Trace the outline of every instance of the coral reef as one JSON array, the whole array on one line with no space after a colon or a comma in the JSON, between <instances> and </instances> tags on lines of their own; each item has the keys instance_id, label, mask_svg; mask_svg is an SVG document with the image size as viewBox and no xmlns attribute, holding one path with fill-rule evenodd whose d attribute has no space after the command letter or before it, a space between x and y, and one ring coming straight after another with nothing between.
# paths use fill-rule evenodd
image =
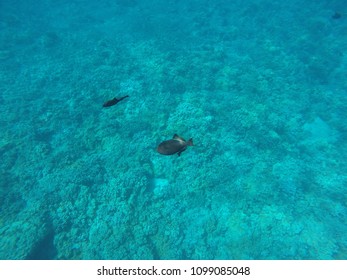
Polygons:
<instances>
[{"instance_id":1,"label":"coral reef","mask_svg":"<svg viewBox=\"0 0 347 280\"><path fill-rule=\"evenodd\" d=\"M334 20L330 17L334 4L300 3L277 1L173 1L65 1L52 5L51 1L17 1L16 5L4 0L0 12L0 126L0 259L345 259L347 255L347 198L346 189L347 118L345 28L342 20ZM176 133L187 139L192 137L195 145L179 156L162 156L156 152L156 146ZM104 101L129 94L125 101L106 109L101 107Z\"/></svg>"}]
</instances>

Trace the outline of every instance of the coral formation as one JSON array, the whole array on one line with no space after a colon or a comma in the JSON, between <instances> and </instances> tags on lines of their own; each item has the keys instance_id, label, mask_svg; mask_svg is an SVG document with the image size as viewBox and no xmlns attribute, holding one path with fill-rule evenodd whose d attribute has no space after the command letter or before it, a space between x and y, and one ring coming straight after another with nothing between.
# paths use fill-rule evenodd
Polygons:
<instances>
[{"instance_id":1,"label":"coral formation","mask_svg":"<svg viewBox=\"0 0 347 280\"><path fill-rule=\"evenodd\" d=\"M342 20L331 20L331 9L316 3L304 3L299 10L295 3L280 1L206 1L134 1L84 1L72 4L68 0L51 6L51 1L17 1L15 9L10 1L3 0L0 12L0 126L0 259L345 259L347 254L347 200L345 187L347 183L346 71L345 30ZM194 145L180 156L163 157L156 152L156 145L176 134L194 138ZM103 101L129 94L127 101L103 111Z\"/></svg>"}]
</instances>

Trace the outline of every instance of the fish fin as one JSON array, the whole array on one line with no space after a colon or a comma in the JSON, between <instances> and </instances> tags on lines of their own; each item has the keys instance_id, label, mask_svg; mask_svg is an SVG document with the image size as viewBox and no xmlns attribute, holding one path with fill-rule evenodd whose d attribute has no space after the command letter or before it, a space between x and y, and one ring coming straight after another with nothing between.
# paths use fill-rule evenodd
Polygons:
<instances>
[{"instance_id":1,"label":"fish fin","mask_svg":"<svg viewBox=\"0 0 347 280\"><path fill-rule=\"evenodd\" d=\"M130 96L127 95L122 97L121 97L117 100L120 101Z\"/></svg>"},{"instance_id":2,"label":"fish fin","mask_svg":"<svg viewBox=\"0 0 347 280\"><path fill-rule=\"evenodd\" d=\"M193 139L191 138L187 141L187 145L190 146L194 146L193 141Z\"/></svg>"},{"instance_id":3,"label":"fish fin","mask_svg":"<svg viewBox=\"0 0 347 280\"><path fill-rule=\"evenodd\" d=\"M181 151L176 154L179 156L180 156L182 152Z\"/></svg>"},{"instance_id":4,"label":"fish fin","mask_svg":"<svg viewBox=\"0 0 347 280\"><path fill-rule=\"evenodd\" d=\"M176 134L174 134L173 139L176 140L180 140L185 142L185 139Z\"/></svg>"}]
</instances>

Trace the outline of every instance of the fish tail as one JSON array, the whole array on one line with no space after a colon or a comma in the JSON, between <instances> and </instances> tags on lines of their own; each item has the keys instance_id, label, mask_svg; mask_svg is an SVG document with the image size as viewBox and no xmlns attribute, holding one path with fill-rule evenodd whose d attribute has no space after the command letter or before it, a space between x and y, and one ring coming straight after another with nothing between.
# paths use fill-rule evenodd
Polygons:
<instances>
[{"instance_id":1,"label":"fish tail","mask_svg":"<svg viewBox=\"0 0 347 280\"><path fill-rule=\"evenodd\" d=\"M194 146L193 141L193 139L191 138L187 141L187 145L190 146Z\"/></svg>"}]
</instances>

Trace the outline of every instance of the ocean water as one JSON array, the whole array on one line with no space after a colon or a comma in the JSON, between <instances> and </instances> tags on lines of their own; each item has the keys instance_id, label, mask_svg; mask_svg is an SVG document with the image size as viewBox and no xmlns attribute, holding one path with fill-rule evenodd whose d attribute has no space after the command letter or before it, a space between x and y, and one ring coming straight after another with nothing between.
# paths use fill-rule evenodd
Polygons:
<instances>
[{"instance_id":1,"label":"ocean water","mask_svg":"<svg viewBox=\"0 0 347 280\"><path fill-rule=\"evenodd\" d=\"M289 1L275 0L99 0L25 0L0 0L0 259L309 259L347 259L347 5L345 0ZM187 148L181 155L162 156L155 150L160 142L172 139L174 134L193 139L195 146ZM105 101L126 95L130 97L111 107L102 108Z\"/></svg>"}]
</instances>

